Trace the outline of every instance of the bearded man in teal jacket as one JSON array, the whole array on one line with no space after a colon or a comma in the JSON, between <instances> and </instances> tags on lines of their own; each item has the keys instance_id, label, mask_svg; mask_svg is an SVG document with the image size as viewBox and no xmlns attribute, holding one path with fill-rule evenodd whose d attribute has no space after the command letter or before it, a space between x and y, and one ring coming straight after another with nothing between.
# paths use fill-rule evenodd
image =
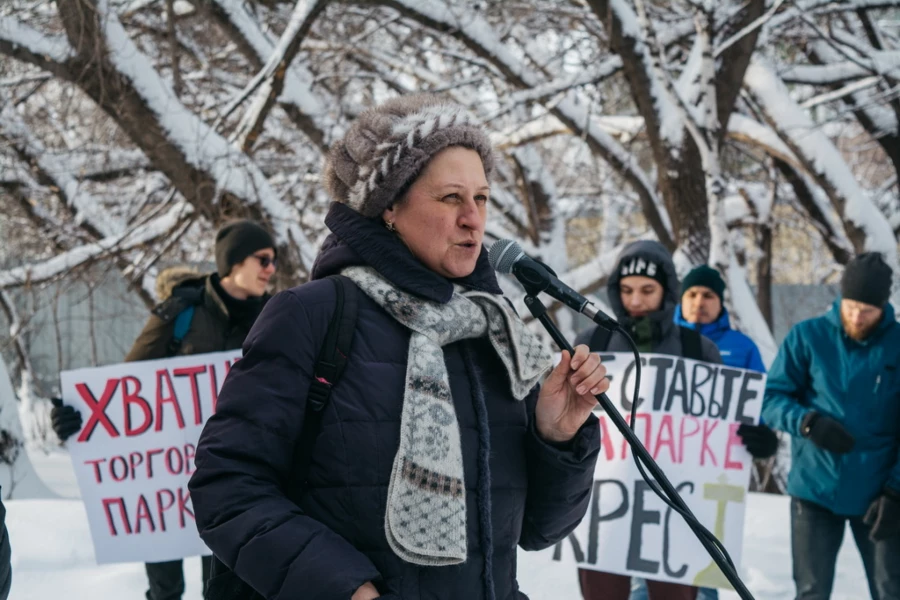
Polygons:
<instances>
[{"instance_id":1,"label":"bearded man in teal jacket","mask_svg":"<svg viewBox=\"0 0 900 600\"><path fill-rule=\"evenodd\" d=\"M793 574L799 600L827 600L831 595L837 554L848 522L861 556L873 600L900 599L900 428L900 329L889 301L892 272L879 253L864 253L847 264L841 286L841 295L827 314L799 323L789 332L769 372L762 414L764 422L791 435L792 460L787 487L791 500Z\"/></svg>"}]
</instances>

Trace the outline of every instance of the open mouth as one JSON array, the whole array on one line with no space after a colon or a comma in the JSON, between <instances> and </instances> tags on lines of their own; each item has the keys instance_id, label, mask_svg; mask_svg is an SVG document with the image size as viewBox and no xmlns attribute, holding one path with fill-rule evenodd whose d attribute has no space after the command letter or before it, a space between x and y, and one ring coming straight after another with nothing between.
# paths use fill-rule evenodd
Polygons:
<instances>
[{"instance_id":1,"label":"open mouth","mask_svg":"<svg viewBox=\"0 0 900 600\"><path fill-rule=\"evenodd\" d=\"M473 241L474 242L466 242L458 244L456 245L466 248L473 249L478 247L478 243Z\"/></svg>"}]
</instances>

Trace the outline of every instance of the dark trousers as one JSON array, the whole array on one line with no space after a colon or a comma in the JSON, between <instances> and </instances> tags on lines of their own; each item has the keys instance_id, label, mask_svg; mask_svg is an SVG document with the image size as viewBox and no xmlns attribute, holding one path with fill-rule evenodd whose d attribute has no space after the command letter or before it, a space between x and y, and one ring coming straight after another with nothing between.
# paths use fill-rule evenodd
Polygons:
<instances>
[{"instance_id":1,"label":"dark trousers","mask_svg":"<svg viewBox=\"0 0 900 600\"><path fill-rule=\"evenodd\" d=\"M182 560L169 561L145 564L149 585L146 595L146 600L181 600L185 587ZM210 573L211 556L202 556L202 578L203 594L205 598Z\"/></svg>"},{"instance_id":2,"label":"dark trousers","mask_svg":"<svg viewBox=\"0 0 900 600\"><path fill-rule=\"evenodd\" d=\"M848 521L864 566L872 600L900 600L900 537L878 542L871 541L868 536L870 527L864 524L861 517L849 517L837 515L822 506L792 497L791 506L791 523L793 575L797 591L797 600L828 600L831 595L834 580L836 560Z\"/></svg>"},{"instance_id":3,"label":"dark trousers","mask_svg":"<svg viewBox=\"0 0 900 600\"><path fill-rule=\"evenodd\" d=\"M579 569L579 578L583 600L628 600L631 592L631 577L627 576L583 569ZM690 586L658 581L646 581L650 600L696 600L698 588Z\"/></svg>"}]
</instances>

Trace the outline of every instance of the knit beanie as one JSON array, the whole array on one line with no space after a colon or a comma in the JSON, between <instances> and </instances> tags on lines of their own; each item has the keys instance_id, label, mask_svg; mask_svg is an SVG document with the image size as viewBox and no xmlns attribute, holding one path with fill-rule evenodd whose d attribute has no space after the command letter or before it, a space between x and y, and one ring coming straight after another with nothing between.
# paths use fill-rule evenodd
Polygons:
<instances>
[{"instance_id":1,"label":"knit beanie","mask_svg":"<svg viewBox=\"0 0 900 600\"><path fill-rule=\"evenodd\" d=\"M623 279L630 276L644 276L655 280L661 284L664 289L668 288L667 276L664 267L657 261L648 257L639 254L627 257L620 262L619 267L619 280Z\"/></svg>"},{"instance_id":2,"label":"knit beanie","mask_svg":"<svg viewBox=\"0 0 900 600\"><path fill-rule=\"evenodd\" d=\"M689 272L682 281L682 295L693 286L702 286L710 289L719 297L720 301L724 302L724 291L727 285L717 270L706 265L700 265Z\"/></svg>"},{"instance_id":3,"label":"knit beanie","mask_svg":"<svg viewBox=\"0 0 900 600\"><path fill-rule=\"evenodd\" d=\"M881 254L876 252L867 252L857 256L846 265L841 284L841 290L842 298L852 300L879 307L885 306L889 300L892 281L892 270L884 261Z\"/></svg>"},{"instance_id":4,"label":"knit beanie","mask_svg":"<svg viewBox=\"0 0 900 600\"><path fill-rule=\"evenodd\" d=\"M241 262L249 256L262 249L271 249L276 250L274 241L270 233L258 223L250 220L235 220L227 223L220 228L216 235L215 253L217 272L220 277L227 277L231 271L232 266Z\"/></svg>"},{"instance_id":5,"label":"knit beanie","mask_svg":"<svg viewBox=\"0 0 900 600\"><path fill-rule=\"evenodd\" d=\"M392 99L359 115L342 140L334 143L326 160L323 177L326 190L335 201L345 204L368 218L378 216L398 199L398 195L414 181L432 158L443 149L453 146L460 146L479 152L486 175L489 179L495 163L489 138L483 129L463 107L430 95L411 95Z\"/></svg>"}]
</instances>

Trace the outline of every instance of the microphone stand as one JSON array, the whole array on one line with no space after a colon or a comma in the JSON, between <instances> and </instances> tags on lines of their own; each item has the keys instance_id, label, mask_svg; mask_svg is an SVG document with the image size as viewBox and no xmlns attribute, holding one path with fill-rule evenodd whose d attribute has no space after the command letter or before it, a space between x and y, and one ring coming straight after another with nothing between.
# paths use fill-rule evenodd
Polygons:
<instances>
[{"instance_id":1,"label":"microphone stand","mask_svg":"<svg viewBox=\"0 0 900 600\"><path fill-rule=\"evenodd\" d=\"M699 522L670 481L605 393L595 396L607 415L629 444L635 456L649 471L673 504L692 518L684 518L686 522L742 600L754 600L753 596L741 579L735 568L710 539L706 535L711 535ZM560 350L566 350L572 355L574 350L550 317L545 305L526 287L527 294L524 300L531 313L546 329Z\"/></svg>"}]
</instances>

